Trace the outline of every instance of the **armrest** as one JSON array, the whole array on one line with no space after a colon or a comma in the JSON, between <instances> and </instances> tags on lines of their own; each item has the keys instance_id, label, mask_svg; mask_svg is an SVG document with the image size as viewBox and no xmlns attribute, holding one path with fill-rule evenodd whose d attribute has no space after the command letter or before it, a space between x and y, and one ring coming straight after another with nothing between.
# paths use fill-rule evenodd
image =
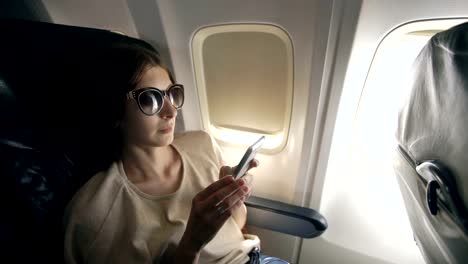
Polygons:
<instances>
[{"instance_id":1,"label":"armrest","mask_svg":"<svg viewBox=\"0 0 468 264\"><path fill-rule=\"evenodd\" d=\"M248 211L247 224L271 230L304 238L313 238L319 236L327 229L328 225L324 217L319 213L313 209L301 207L280 202L259 197L251 196L245 203Z\"/></svg>"}]
</instances>

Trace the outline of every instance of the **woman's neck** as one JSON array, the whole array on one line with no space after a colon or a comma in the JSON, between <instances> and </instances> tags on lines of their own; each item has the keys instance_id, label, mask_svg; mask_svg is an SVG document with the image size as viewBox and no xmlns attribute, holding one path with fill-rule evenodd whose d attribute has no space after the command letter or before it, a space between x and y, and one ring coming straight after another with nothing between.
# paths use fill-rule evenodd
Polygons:
<instances>
[{"instance_id":1,"label":"woman's neck","mask_svg":"<svg viewBox=\"0 0 468 264\"><path fill-rule=\"evenodd\" d=\"M170 145L159 147L143 147L135 145L128 145L124 147L122 155L123 166L129 180L135 183L150 181L164 181L169 176L168 172L176 161L176 157L175 152Z\"/></svg>"}]
</instances>

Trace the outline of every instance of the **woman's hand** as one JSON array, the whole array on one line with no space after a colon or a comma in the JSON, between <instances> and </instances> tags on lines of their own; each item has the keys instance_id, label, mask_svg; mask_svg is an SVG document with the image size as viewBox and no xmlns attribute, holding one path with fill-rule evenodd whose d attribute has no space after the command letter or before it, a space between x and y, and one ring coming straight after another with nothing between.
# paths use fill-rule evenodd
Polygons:
<instances>
[{"instance_id":1,"label":"woman's hand","mask_svg":"<svg viewBox=\"0 0 468 264\"><path fill-rule=\"evenodd\" d=\"M186 229L177 249L176 256L176 261L179 255L182 263L182 257L185 261L197 259L199 252L216 234L226 221L232 214L235 209L243 204L242 200L250 191L244 179L234 180L232 176L226 176L213 183L196 195L192 201L192 207Z\"/></svg>"},{"instance_id":2,"label":"woman's hand","mask_svg":"<svg viewBox=\"0 0 468 264\"><path fill-rule=\"evenodd\" d=\"M250 173L245 173L247 174L241 178L246 182L246 183L249 188L249 192L239 201L240 205L236 207L236 209L232 211L232 216L234 220L242 231L243 227L244 229L247 219L247 209L245 205L244 206L244 201L247 200L251 193L252 189L252 185L253 177ZM236 167L223 166L220 170L219 177L221 178L227 175L231 175L236 168ZM248 171L249 170L255 167L258 167L259 163L257 160L252 160L249 165Z\"/></svg>"},{"instance_id":3,"label":"woman's hand","mask_svg":"<svg viewBox=\"0 0 468 264\"><path fill-rule=\"evenodd\" d=\"M255 159L254 159L250 162L249 167L245 175L242 177L245 181L250 190L248 194L245 198L245 200L250 196L252 189L252 185L253 179L252 175L247 172L251 170L249 169L255 168L259 166L259 161ZM232 175L232 174L235 170L237 166L232 167L228 166L223 166L220 170L219 177L220 179L226 176L227 175Z\"/></svg>"}]
</instances>

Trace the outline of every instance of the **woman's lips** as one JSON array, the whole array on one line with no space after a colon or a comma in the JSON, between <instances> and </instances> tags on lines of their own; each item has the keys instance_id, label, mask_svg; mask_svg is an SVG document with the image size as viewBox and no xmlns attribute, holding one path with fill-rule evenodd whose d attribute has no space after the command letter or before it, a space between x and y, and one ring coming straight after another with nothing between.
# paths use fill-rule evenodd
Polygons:
<instances>
[{"instance_id":1,"label":"woman's lips","mask_svg":"<svg viewBox=\"0 0 468 264\"><path fill-rule=\"evenodd\" d=\"M159 130L158 131L164 134L166 134L172 132L173 128L173 126L170 126Z\"/></svg>"}]
</instances>

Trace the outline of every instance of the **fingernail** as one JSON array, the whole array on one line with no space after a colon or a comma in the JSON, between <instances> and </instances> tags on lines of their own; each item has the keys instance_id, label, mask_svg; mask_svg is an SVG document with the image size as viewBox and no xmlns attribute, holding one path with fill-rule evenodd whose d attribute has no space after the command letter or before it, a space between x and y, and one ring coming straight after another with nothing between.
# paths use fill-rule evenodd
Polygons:
<instances>
[{"instance_id":1,"label":"fingernail","mask_svg":"<svg viewBox=\"0 0 468 264\"><path fill-rule=\"evenodd\" d=\"M239 179L238 182L239 185L242 186L246 184L245 180L243 179Z\"/></svg>"},{"instance_id":2,"label":"fingernail","mask_svg":"<svg viewBox=\"0 0 468 264\"><path fill-rule=\"evenodd\" d=\"M248 186L244 186L242 187L243 191L247 193L249 191L249 187Z\"/></svg>"}]
</instances>

